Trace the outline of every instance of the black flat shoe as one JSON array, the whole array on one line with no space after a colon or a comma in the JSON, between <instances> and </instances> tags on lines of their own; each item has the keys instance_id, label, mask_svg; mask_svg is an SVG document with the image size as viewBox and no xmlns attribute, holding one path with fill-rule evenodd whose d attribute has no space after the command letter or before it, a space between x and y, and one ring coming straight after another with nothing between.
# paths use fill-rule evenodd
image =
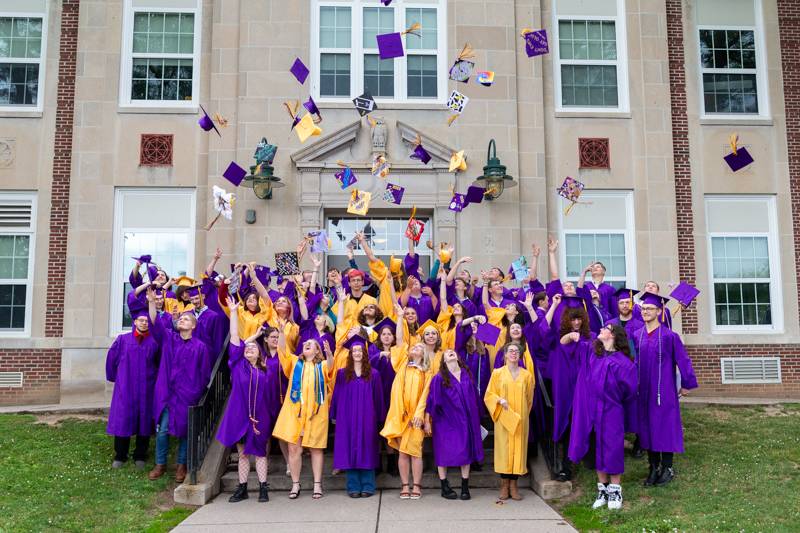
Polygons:
<instances>
[{"instance_id":1,"label":"black flat shoe","mask_svg":"<svg viewBox=\"0 0 800 533\"><path fill-rule=\"evenodd\" d=\"M361 498L368 498L373 496L374 494L375 493L367 492L361 492L360 495Z\"/></svg>"},{"instance_id":2,"label":"black flat shoe","mask_svg":"<svg viewBox=\"0 0 800 533\"><path fill-rule=\"evenodd\" d=\"M351 498L361 498L362 496L362 494L358 492L351 492L353 493L348 493L348 496Z\"/></svg>"}]
</instances>

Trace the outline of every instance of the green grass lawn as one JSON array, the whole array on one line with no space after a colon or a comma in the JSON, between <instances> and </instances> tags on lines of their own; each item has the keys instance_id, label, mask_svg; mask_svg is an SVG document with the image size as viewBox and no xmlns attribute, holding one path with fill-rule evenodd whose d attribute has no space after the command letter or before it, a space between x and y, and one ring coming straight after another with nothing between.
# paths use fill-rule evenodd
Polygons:
<instances>
[{"instance_id":1,"label":"green grass lawn","mask_svg":"<svg viewBox=\"0 0 800 533\"><path fill-rule=\"evenodd\" d=\"M147 471L136 471L132 460L119 470L110 469L113 452L112 438L105 434L105 421L65 419L55 425L37 424L34 415L0 415L0 532L43 531L116 531L121 532L144 531L153 532L168 531L191 513L191 509L173 506L171 496L174 480L165 476L153 483L147 479ZM151 458L154 442L151 438Z\"/></svg>"},{"instance_id":2,"label":"green grass lawn","mask_svg":"<svg viewBox=\"0 0 800 533\"><path fill-rule=\"evenodd\" d=\"M613 532L687 531L800 532L800 405L743 407L683 405L683 409L686 454L675 457L676 479L666 487L644 488L642 482L647 473L647 461L626 457L626 471L622 481L624 504L622 512L594 511L590 507L596 492L595 472L581 468L576 480L577 494L562 501L556 501L554 505L578 530Z\"/></svg>"}]
</instances>

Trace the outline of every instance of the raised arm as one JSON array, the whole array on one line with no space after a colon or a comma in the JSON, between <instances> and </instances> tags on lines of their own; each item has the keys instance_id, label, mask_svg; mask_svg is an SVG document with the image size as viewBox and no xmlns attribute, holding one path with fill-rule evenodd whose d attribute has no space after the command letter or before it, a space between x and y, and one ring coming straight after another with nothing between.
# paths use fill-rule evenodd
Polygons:
<instances>
[{"instance_id":1,"label":"raised arm","mask_svg":"<svg viewBox=\"0 0 800 533\"><path fill-rule=\"evenodd\" d=\"M230 337L230 344L239 345L240 341L238 329L238 324L239 320L237 319L239 302L229 295L227 298L227 306L230 311L233 318L229 320L230 326L229 325Z\"/></svg>"},{"instance_id":2,"label":"raised arm","mask_svg":"<svg viewBox=\"0 0 800 533\"><path fill-rule=\"evenodd\" d=\"M472 258L467 256L468 257L463 257L458 259L455 264L447 275L446 281L447 285L451 285L454 281L458 271L460 267L463 263L470 263L472 260Z\"/></svg>"},{"instance_id":3,"label":"raised arm","mask_svg":"<svg viewBox=\"0 0 800 533\"><path fill-rule=\"evenodd\" d=\"M485 271L481 271L481 276L483 280L483 285L481 295L482 304L485 310L489 308L489 283L487 283L488 276Z\"/></svg>"},{"instance_id":4,"label":"raised arm","mask_svg":"<svg viewBox=\"0 0 800 533\"><path fill-rule=\"evenodd\" d=\"M545 317L548 325L551 325L556 310L561 302L562 298L562 294L557 294L552 297L551 302Z\"/></svg>"},{"instance_id":5,"label":"raised arm","mask_svg":"<svg viewBox=\"0 0 800 533\"><path fill-rule=\"evenodd\" d=\"M302 320L304 321L308 320L309 316L308 309L306 303L306 298L305 293L299 285L296 292L297 296L298 309Z\"/></svg>"},{"instance_id":6,"label":"raised arm","mask_svg":"<svg viewBox=\"0 0 800 533\"><path fill-rule=\"evenodd\" d=\"M327 371L330 372L334 369L334 355L330 345L327 340L323 340L323 344L322 349L326 357L326 361L325 362Z\"/></svg>"},{"instance_id":7,"label":"raised arm","mask_svg":"<svg viewBox=\"0 0 800 533\"><path fill-rule=\"evenodd\" d=\"M577 287L579 288L583 288L585 284L585 278L587 273L591 271L593 264L593 263L588 264L583 270L581 275L578 281L578 283Z\"/></svg>"},{"instance_id":8,"label":"raised arm","mask_svg":"<svg viewBox=\"0 0 800 533\"><path fill-rule=\"evenodd\" d=\"M535 311L532 305L533 299L534 296L532 292L528 292L523 303L523 304L531 319L531 323L535 323L538 319L538 315Z\"/></svg>"},{"instance_id":9,"label":"raised arm","mask_svg":"<svg viewBox=\"0 0 800 533\"><path fill-rule=\"evenodd\" d=\"M358 231L355 236L358 241L361 248L364 252L369 262L377 261L378 260L373 251L369 245L363 231Z\"/></svg>"},{"instance_id":10,"label":"raised arm","mask_svg":"<svg viewBox=\"0 0 800 533\"><path fill-rule=\"evenodd\" d=\"M559 279L558 263L556 255L557 250L558 246L558 241L549 236L548 241L548 259L550 278L551 282L553 280Z\"/></svg>"},{"instance_id":11,"label":"raised arm","mask_svg":"<svg viewBox=\"0 0 800 533\"><path fill-rule=\"evenodd\" d=\"M529 276L531 280L538 279L538 262L541 251L541 249L538 245L534 243L531 248L532 252L532 258L531 262L529 266Z\"/></svg>"},{"instance_id":12,"label":"raised arm","mask_svg":"<svg viewBox=\"0 0 800 533\"><path fill-rule=\"evenodd\" d=\"M222 251L221 248L217 247L211 261L206 268L206 276L210 277L215 269L218 262L222 255Z\"/></svg>"},{"instance_id":13,"label":"raised arm","mask_svg":"<svg viewBox=\"0 0 800 533\"><path fill-rule=\"evenodd\" d=\"M404 344L405 341L404 336L405 329L404 324L405 319L404 316L404 310L402 306L398 303L395 304L395 309L397 317L395 337L396 341L396 345L400 346Z\"/></svg>"},{"instance_id":14,"label":"raised arm","mask_svg":"<svg viewBox=\"0 0 800 533\"><path fill-rule=\"evenodd\" d=\"M450 276L445 275L444 270L439 271L439 278L440 282L439 287L439 302L441 305L440 312L446 312L449 308L446 295L447 289L447 284L444 280Z\"/></svg>"},{"instance_id":15,"label":"raised arm","mask_svg":"<svg viewBox=\"0 0 800 533\"><path fill-rule=\"evenodd\" d=\"M345 303L346 295L343 286L340 284L336 285L337 303L336 301L337 309L337 324L342 324L344 320L345 308Z\"/></svg>"},{"instance_id":16,"label":"raised arm","mask_svg":"<svg viewBox=\"0 0 800 533\"><path fill-rule=\"evenodd\" d=\"M247 266L250 279L252 284L255 288L260 298L269 305L271 304L271 300L267 288L263 284L258 278L255 271L255 262L250 262Z\"/></svg>"},{"instance_id":17,"label":"raised arm","mask_svg":"<svg viewBox=\"0 0 800 533\"><path fill-rule=\"evenodd\" d=\"M310 256L314 269L310 280L308 292L312 294L316 293L316 289L319 272L322 262L321 254L318 255L313 253Z\"/></svg>"}]
</instances>

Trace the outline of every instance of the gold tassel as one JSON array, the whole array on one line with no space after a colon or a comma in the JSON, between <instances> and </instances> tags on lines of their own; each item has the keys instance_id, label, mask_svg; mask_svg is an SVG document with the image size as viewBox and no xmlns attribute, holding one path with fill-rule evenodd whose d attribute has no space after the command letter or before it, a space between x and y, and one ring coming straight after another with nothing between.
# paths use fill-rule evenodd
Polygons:
<instances>
[{"instance_id":1,"label":"gold tassel","mask_svg":"<svg viewBox=\"0 0 800 533\"><path fill-rule=\"evenodd\" d=\"M520 33L521 36L524 37L528 34L533 32L534 30L530 28L523 28Z\"/></svg>"},{"instance_id":2,"label":"gold tassel","mask_svg":"<svg viewBox=\"0 0 800 533\"><path fill-rule=\"evenodd\" d=\"M737 146L738 142L738 133L734 133L730 135L729 140L730 147L732 152L734 156L738 155L737 150L738 150Z\"/></svg>"},{"instance_id":3,"label":"gold tassel","mask_svg":"<svg viewBox=\"0 0 800 533\"><path fill-rule=\"evenodd\" d=\"M300 103L298 99L293 101L286 101L283 103L293 121L296 118Z\"/></svg>"},{"instance_id":4,"label":"gold tassel","mask_svg":"<svg viewBox=\"0 0 800 533\"><path fill-rule=\"evenodd\" d=\"M416 23L415 23L410 27L402 32L400 33L403 34L412 34L417 36L420 37L420 35L418 32L422 27L420 23L418 22Z\"/></svg>"},{"instance_id":5,"label":"gold tassel","mask_svg":"<svg viewBox=\"0 0 800 533\"><path fill-rule=\"evenodd\" d=\"M451 126L454 121L458 118L458 114L454 114L450 116L447 121L448 125L448 127Z\"/></svg>"},{"instance_id":6,"label":"gold tassel","mask_svg":"<svg viewBox=\"0 0 800 533\"><path fill-rule=\"evenodd\" d=\"M459 60L470 59L475 57L474 51L470 44L466 43L459 54L458 57Z\"/></svg>"}]
</instances>

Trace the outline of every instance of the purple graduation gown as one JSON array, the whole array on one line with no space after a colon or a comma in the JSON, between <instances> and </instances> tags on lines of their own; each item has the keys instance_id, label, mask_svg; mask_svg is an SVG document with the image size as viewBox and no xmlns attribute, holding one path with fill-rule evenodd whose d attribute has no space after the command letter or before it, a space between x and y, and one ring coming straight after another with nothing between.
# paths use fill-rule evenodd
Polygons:
<instances>
[{"instance_id":1,"label":"purple graduation gown","mask_svg":"<svg viewBox=\"0 0 800 533\"><path fill-rule=\"evenodd\" d=\"M470 374L462 369L460 381L451 376L449 388L445 386L441 375L437 374L432 378L426 404L426 413L431 415L434 456L437 467L456 467L477 462L483 462L484 456L480 431L478 389Z\"/></svg>"},{"instance_id":2,"label":"purple graduation gown","mask_svg":"<svg viewBox=\"0 0 800 533\"><path fill-rule=\"evenodd\" d=\"M230 369L232 389L227 404L216 438L225 446L232 447L244 440L244 454L265 457L268 442L271 437L275 419L271 417L269 407L278 391L269 386L269 369L265 370L252 366L244 356L244 343L238 345L230 344L228 365ZM254 418L258 421L255 427L259 433L255 431L249 415L250 409L254 409Z\"/></svg>"},{"instance_id":3,"label":"purple graduation gown","mask_svg":"<svg viewBox=\"0 0 800 533\"><path fill-rule=\"evenodd\" d=\"M633 339L634 332L643 327L644 327L644 323L639 319L633 317L624 323L624 328L628 337L630 352L635 355L636 351L635 345ZM618 315L617 318L610 319L605 325L622 325L622 321Z\"/></svg>"},{"instance_id":4,"label":"purple graduation gown","mask_svg":"<svg viewBox=\"0 0 800 533\"><path fill-rule=\"evenodd\" d=\"M592 281L585 281L584 288L588 290L595 290L598 292L600 299L600 306L610 318L615 318L619 315L615 296L614 295L616 289L611 285L605 282L601 282L599 286L595 286Z\"/></svg>"},{"instance_id":5,"label":"purple graduation gown","mask_svg":"<svg viewBox=\"0 0 800 533\"><path fill-rule=\"evenodd\" d=\"M636 385L636 365L620 351L598 356L591 350L577 349L574 354L580 358L580 369L573 402L572 422L568 452L569 458L574 462L580 461L589 450L591 433L595 431L595 469L610 474L622 474L624 470L624 439L625 431L635 431Z\"/></svg>"},{"instance_id":6,"label":"purple graduation gown","mask_svg":"<svg viewBox=\"0 0 800 533\"><path fill-rule=\"evenodd\" d=\"M122 437L129 437L133 435L146 436L154 434L154 426L152 409L155 384L158 371L160 353L158 344L149 333L145 338L136 340L133 331L118 336L108 350L106 362L106 380L115 384L109 413L107 428L107 434Z\"/></svg>"},{"instance_id":7,"label":"purple graduation gown","mask_svg":"<svg viewBox=\"0 0 800 533\"><path fill-rule=\"evenodd\" d=\"M642 448L650 451L683 453L683 435L675 370L676 366L681 376L681 388L694 389L698 386L691 362L679 336L664 326L660 326L648 334L644 327L634 333L638 374L638 417L637 430Z\"/></svg>"},{"instance_id":8,"label":"purple graduation gown","mask_svg":"<svg viewBox=\"0 0 800 533\"><path fill-rule=\"evenodd\" d=\"M269 416L273 424L277 419L283 404L284 399L288 394L287 390L289 385L288 379L284 373L277 354L270 356L265 356L265 361L267 369L267 387L273 391L268 398L268 408Z\"/></svg>"},{"instance_id":9,"label":"purple graduation gown","mask_svg":"<svg viewBox=\"0 0 800 533\"><path fill-rule=\"evenodd\" d=\"M195 312L197 319L197 326L193 334L207 346L212 367L219 355L224 343L226 335L229 329L228 319L226 315L215 312L206 306L199 313Z\"/></svg>"},{"instance_id":10,"label":"purple graduation gown","mask_svg":"<svg viewBox=\"0 0 800 533\"><path fill-rule=\"evenodd\" d=\"M558 338L555 350L551 352L548 367L552 382L554 416L553 441L559 442L571 420L574 392L579 370L580 353L586 351L591 352L594 335L589 339L582 339L576 343L572 342L563 346Z\"/></svg>"},{"instance_id":11,"label":"purple graduation gown","mask_svg":"<svg viewBox=\"0 0 800 533\"><path fill-rule=\"evenodd\" d=\"M381 357L379 348L374 344L370 344L368 350L370 365L373 370L377 370L381 377L383 403L387 410L390 404L392 387L396 374L391 362L391 357ZM381 419L381 425L385 420L386 412L384 412Z\"/></svg>"},{"instance_id":12,"label":"purple graduation gown","mask_svg":"<svg viewBox=\"0 0 800 533\"><path fill-rule=\"evenodd\" d=\"M371 470L378 468L380 461L379 453L380 447L380 422L386 415L381 378L379 372L373 368L369 380L356 376L348 382L346 375L347 369L341 369L337 372L336 383L331 401L330 419L335 421L334 468L342 470L360 469Z\"/></svg>"},{"instance_id":13,"label":"purple graduation gown","mask_svg":"<svg viewBox=\"0 0 800 533\"><path fill-rule=\"evenodd\" d=\"M334 336L328 332L321 333L317 330L314 321L315 313L306 320L302 321L299 326L299 335L297 345L295 351L295 355L301 355L303 348L303 343L308 340L315 340L319 343L320 347L324 349L324 341L327 341L332 351L336 351L336 344Z\"/></svg>"},{"instance_id":14,"label":"purple graduation gown","mask_svg":"<svg viewBox=\"0 0 800 533\"><path fill-rule=\"evenodd\" d=\"M479 398L484 398L488 385L491 376L490 359L488 352L481 355L477 353L469 353L462 355L466 350L461 350L459 355L469 369L475 384ZM490 417L484 401L479 401L479 416L482 418Z\"/></svg>"},{"instance_id":15,"label":"purple graduation gown","mask_svg":"<svg viewBox=\"0 0 800 533\"><path fill-rule=\"evenodd\" d=\"M659 322L664 325L671 330L672 328L672 318L670 310L665 307L663 308L664 312L659 316ZM641 309L639 304L634 304L632 314L633 318L640 320L643 320L641 313Z\"/></svg>"},{"instance_id":16,"label":"purple graduation gown","mask_svg":"<svg viewBox=\"0 0 800 533\"><path fill-rule=\"evenodd\" d=\"M407 306L412 308L417 312L419 324L424 324L428 319L435 321L438 314L438 310L434 307L433 302L430 296L423 294L418 298L409 294Z\"/></svg>"},{"instance_id":17,"label":"purple graduation gown","mask_svg":"<svg viewBox=\"0 0 800 533\"><path fill-rule=\"evenodd\" d=\"M212 368L211 360L206 344L194 337L184 341L178 332L166 331L158 321L150 326L154 339L159 343L161 350L161 358L155 388L153 417L156 424L165 407L169 409L169 434L176 437L183 438L187 436L188 408L197 403L205 391L209 381Z\"/></svg>"}]
</instances>

